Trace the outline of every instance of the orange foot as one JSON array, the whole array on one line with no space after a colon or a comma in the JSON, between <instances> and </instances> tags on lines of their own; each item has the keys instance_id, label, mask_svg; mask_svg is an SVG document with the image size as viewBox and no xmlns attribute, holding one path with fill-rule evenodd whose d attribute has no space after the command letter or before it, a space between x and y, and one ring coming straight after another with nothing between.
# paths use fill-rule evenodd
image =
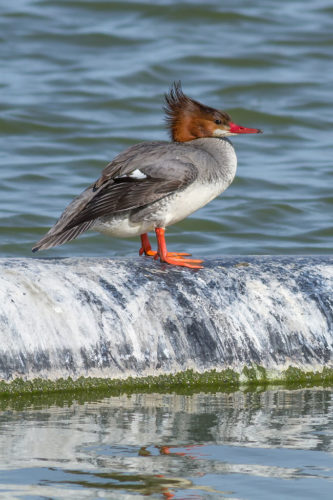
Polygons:
<instances>
[{"instance_id":1,"label":"orange foot","mask_svg":"<svg viewBox=\"0 0 333 500\"><path fill-rule=\"evenodd\" d=\"M155 258L155 260L159 258L159 255L157 251L153 251L150 244L149 239L147 233L140 235L141 239L141 243L142 245L139 251L139 255L141 256L142 255L151 256ZM189 256L192 254L181 252L167 252L167 256L170 257L176 257Z\"/></svg>"},{"instance_id":2,"label":"orange foot","mask_svg":"<svg viewBox=\"0 0 333 500\"><path fill-rule=\"evenodd\" d=\"M165 239L165 228L156 228L155 231L157 239L158 246L158 250L154 256L154 259L160 258L160 261L173 265L179 266L196 269L200 269L204 267L200 265L204 261L197 259L187 259L183 257L191 254L181 253L176 253L168 252L167 249Z\"/></svg>"},{"instance_id":3,"label":"orange foot","mask_svg":"<svg viewBox=\"0 0 333 500\"><path fill-rule=\"evenodd\" d=\"M203 264L203 260L197 259L187 259L179 257L169 257L170 254L168 254L163 256L158 255L153 258L158 259L156 258L160 257L160 261L163 262L173 265L179 266L196 269L201 269L204 267L203 266L199 264ZM184 254L187 255L189 254Z\"/></svg>"}]
</instances>

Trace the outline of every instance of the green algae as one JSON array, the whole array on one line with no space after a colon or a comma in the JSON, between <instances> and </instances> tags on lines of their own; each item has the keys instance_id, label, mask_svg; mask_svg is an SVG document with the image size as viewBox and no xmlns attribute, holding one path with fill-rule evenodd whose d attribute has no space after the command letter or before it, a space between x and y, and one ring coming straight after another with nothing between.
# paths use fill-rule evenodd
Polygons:
<instances>
[{"instance_id":1,"label":"green algae","mask_svg":"<svg viewBox=\"0 0 333 500\"><path fill-rule=\"evenodd\" d=\"M265 368L257 364L253 365L249 367L245 365L242 371L242 380L245 384L252 385L252 384L257 385L265 385L269 383L269 379Z\"/></svg>"},{"instance_id":2,"label":"green algae","mask_svg":"<svg viewBox=\"0 0 333 500\"><path fill-rule=\"evenodd\" d=\"M321 372L304 371L297 367L291 367L277 375L270 375L264 367L255 364L251 366L245 366L240 374L232 369L218 371L214 369L203 373L199 373L192 370L188 370L174 374L167 374L155 376L137 377L129 377L125 379L116 379L81 377L75 380L71 378L61 378L55 381L38 378L26 381L19 378L10 382L0 381L0 397L55 393L83 393L97 392L102 393L106 396L114 396L122 394L145 393L153 392L166 393L175 392L181 394L192 394L196 392L205 391L213 392L228 391L232 392L243 388L247 390L251 387L264 387L269 384L280 385L286 387L309 387L317 385L327 386L333 384L333 369L324 367Z\"/></svg>"},{"instance_id":3,"label":"green algae","mask_svg":"<svg viewBox=\"0 0 333 500\"><path fill-rule=\"evenodd\" d=\"M61 378L55 381L38 378L31 380L25 381L19 378L9 382L0 381L0 396L6 395L25 394L56 392L86 391L97 390L116 395L124 393L145 392L171 392L177 390L181 392L187 393L195 388L214 387L224 388L231 387L234 389L239 387L239 374L230 369L219 371L213 370L202 373L195 372L192 370L188 370L174 374L140 377L129 377L125 379L111 379L103 378L81 377L75 380L71 378L65 379Z\"/></svg>"},{"instance_id":4,"label":"green algae","mask_svg":"<svg viewBox=\"0 0 333 500\"><path fill-rule=\"evenodd\" d=\"M286 386L298 387L311 387L317 385L328 386L333 384L333 368L324 367L322 371L320 372L304 371L299 368L290 366L284 373L284 378L283 380Z\"/></svg>"}]
</instances>

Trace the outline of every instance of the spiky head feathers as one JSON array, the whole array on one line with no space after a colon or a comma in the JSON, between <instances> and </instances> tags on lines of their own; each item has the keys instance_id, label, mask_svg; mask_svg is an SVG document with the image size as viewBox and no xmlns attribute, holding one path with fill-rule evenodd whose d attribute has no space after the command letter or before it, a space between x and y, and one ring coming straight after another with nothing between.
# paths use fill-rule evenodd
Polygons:
<instances>
[{"instance_id":1,"label":"spiky head feathers","mask_svg":"<svg viewBox=\"0 0 333 500\"><path fill-rule=\"evenodd\" d=\"M227 136L228 127L231 120L230 116L225 112L206 106L195 100L187 96L183 93L180 81L173 83L169 93L165 94L165 102L164 109L166 116L166 121L172 140L179 142L183 142L195 139L201 137L209 137L216 136L216 129L225 130Z\"/></svg>"}]
</instances>

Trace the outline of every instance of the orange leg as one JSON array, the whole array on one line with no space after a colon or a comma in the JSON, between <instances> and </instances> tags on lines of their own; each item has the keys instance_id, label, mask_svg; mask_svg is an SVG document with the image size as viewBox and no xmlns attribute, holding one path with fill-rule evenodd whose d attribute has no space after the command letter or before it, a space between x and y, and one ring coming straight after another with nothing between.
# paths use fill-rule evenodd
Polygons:
<instances>
[{"instance_id":1,"label":"orange leg","mask_svg":"<svg viewBox=\"0 0 333 500\"><path fill-rule=\"evenodd\" d=\"M161 262L165 262L169 264L174 265L197 269L204 267L200 265L203 261L201 260L188 259L184 258L184 255L188 255L190 254L172 253L167 252L167 249L165 239L165 228L156 228L155 231L157 239L158 250L153 259L157 259L159 256Z\"/></svg>"},{"instance_id":2,"label":"orange leg","mask_svg":"<svg viewBox=\"0 0 333 500\"><path fill-rule=\"evenodd\" d=\"M152 251L149 239L147 233L143 233L145 234L140 235L141 241L141 247L139 251L139 255L143 255L144 254L147 256L154 256L158 253L156 251Z\"/></svg>"},{"instance_id":3,"label":"orange leg","mask_svg":"<svg viewBox=\"0 0 333 500\"><path fill-rule=\"evenodd\" d=\"M145 234L140 235L141 241L141 247L139 251L139 255L153 256L154 258L158 258L158 252L152 250L150 242L147 233L143 233ZM166 254L171 257L184 256L188 256L191 255L187 253L169 252Z\"/></svg>"}]
</instances>

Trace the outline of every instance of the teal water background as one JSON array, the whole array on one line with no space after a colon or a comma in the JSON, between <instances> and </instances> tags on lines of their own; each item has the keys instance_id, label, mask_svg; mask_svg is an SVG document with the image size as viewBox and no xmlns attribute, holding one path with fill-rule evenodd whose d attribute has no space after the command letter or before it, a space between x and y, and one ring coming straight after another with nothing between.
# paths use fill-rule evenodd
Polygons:
<instances>
[{"instance_id":1,"label":"teal water background","mask_svg":"<svg viewBox=\"0 0 333 500\"><path fill-rule=\"evenodd\" d=\"M312 253L332 253L333 170L332 166L333 10L331 1L288 0L257 2L246 0L232 2L184 0L131 1L83 0L18 0L14 2L2 2L0 9L0 256L29 256L33 245L56 220L69 201L99 176L100 171L116 154L133 144L144 140L167 139L161 108L164 94L174 80L181 80L185 93L209 105L227 110L238 124L262 128L265 135L233 137L239 160L237 179L224 194L186 220L167 230L170 249L188 250L197 255ZM98 256L137 255L139 241L111 239L92 232L69 244L46 252L42 256Z\"/></svg>"}]
</instances>

